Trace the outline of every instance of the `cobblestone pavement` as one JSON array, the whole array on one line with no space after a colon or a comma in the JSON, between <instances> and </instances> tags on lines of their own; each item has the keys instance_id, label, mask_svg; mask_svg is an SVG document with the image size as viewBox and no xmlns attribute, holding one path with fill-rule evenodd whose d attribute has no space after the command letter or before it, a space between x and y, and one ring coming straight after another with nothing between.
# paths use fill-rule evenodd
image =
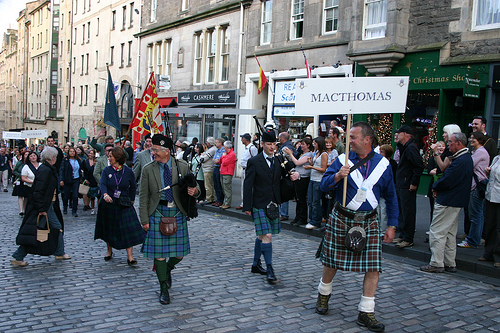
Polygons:
<instances>
[{"instance_id":1,"label":"cobblestone pavement","mask_svg":"<svg viewBox=\"0 0 500 333\"><path fill-rule=\"evenodd\" d=\"M321 316L314 312L318 282L321 275L321 265L314 257L320 239L286 231L275 237L273 243L274 252L273 265L280 282L275 286L267 285L264 276L250 273L255 235L253 225L247 222L201 211L198 218L189 222L191 241L191 252L173 272L172 302L169 306L158 303L159 288L151 261L142 258L137 246L133 252L139 264L135 267L127 267L125 250L116 251L112 261L104 262L105 244L101 241L93 241L94 217L88 212L79 212L80 218L66 217L65 246L72 260L56 261L53 257L27 256L28 267L11 267L10 258L15 249L15 238L22 219L18 218L17 199L10 196L10 192L0 194L2 212L0 219L1 242L0 281L0 332L166 332L180 330L188 332L364 332L368 330L355 324L363 274L340 272L335 276L329 315ZM414 266L397 261L389 255L383 254L385 271L382 275L377 293L376 315L386 326L386 332L500 332L500 289L492 285L475 281L456 275L422 273Z\"/></svg>"}]
</instances>

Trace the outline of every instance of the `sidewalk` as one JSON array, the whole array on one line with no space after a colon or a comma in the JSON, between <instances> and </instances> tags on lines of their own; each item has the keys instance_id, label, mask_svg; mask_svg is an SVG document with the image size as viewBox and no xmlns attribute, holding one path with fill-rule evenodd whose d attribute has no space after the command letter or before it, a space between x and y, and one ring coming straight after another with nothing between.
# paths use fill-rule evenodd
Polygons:
<instances>
[{"instance_id":1,"label":"sidewalk","mask_svg":"<svg viewBox=\"0 0 500 333\"><path fill-rule=\"evenodd\" d=\"M400 249L391 244L387 244L383 243L383 251L387 253L404 257L409 259L421 261L423 265L429 262L431 255L428 245L425 241L427 236L425 232L429 230L430 220L430 206L427 197L419 195L417 197L417 205L416 230L413 247ZM457 248L457 254L456 258L457 268L460 270L496 278L500 278L500 269L494 267L492 262L481 262L477 260L484 253L484 245L476 249ZM234 209L241 204L241 178L233 177L233 188L231 208L224 210L210 205L206 206L199 206L199 208L207 211L220 213L228 216L251 221L252 219L240 210ZM309 230L302 226L291 225L290 222L295 218L295 202L289 201L289 220L282 222L282 228L315 237L322 237L322 233L316 230ZM463 210L459 217L458 235L463 234ZM457 244L462 241L457 239Z\"/></svg>"}]
</instances>

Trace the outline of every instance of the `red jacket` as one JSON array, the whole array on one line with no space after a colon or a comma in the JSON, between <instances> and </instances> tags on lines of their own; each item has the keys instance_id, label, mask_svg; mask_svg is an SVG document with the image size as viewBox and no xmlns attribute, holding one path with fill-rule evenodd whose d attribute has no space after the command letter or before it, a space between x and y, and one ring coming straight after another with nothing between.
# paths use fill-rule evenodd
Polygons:
<instances>
[{"instance_id":1,"label":"red jacket","mask_svg":"<svg viewBox=\"0 0 500 333\"><path fill-rule=\"evenodd\" d=\"M233 149L232 149L225 155L221 156L220 161L220 174L223 175L229 175L233 176L234 175L235 167L237 159Z\"/></svg>"}]
</instances>

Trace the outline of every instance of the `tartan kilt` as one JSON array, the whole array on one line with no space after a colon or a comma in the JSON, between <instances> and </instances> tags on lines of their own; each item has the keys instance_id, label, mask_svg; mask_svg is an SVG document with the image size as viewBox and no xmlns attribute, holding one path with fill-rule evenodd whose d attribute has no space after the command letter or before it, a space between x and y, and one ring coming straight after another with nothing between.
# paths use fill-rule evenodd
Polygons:
<instances>
[{"instance_id":1,"label":"tartan kilt","mask_svg":"<svg viewBox=\"0 0 500 333\"><path fill-rule=\"evenodd\" d=\"M126 207L115 204L111 204L101 200L99 204L97 215L94 240L101 239L106 242L112 247L116 249L125 249L143 243L146 233L139 221L134 206Z\"/></svg>"},{"instance_id":2,"label":"tartan kilt","mask_svg":"<svg viewBox=\"0 0 500 333\"><path fill-rule=\"evenodd\" d=\"M267 234L279 234L281 229L281 222L279 216L277 219L271 220L267 217L265 213L265 209L252 208L252 216L254 220L256 235L259 236Z\"/></svg>"},{"instance_id":3,"label":"tartan kilt","mask_svg":"<svg viewBox=\"0 0 500 333\"><path fill-rule=\"evenodd\" d=\"M323 264L328 267L345 271L364 272L368 272L375 271L382 272L381 256L382 250L378 216L375 215L362 222L356 222L340 214L339 210L333 209L327 224L324 236L324 242L320 257ZM366 247L363 251L356 253L347 249L344 244L348 230L354 226L359 226L365 229L367 237ZM363 212L352 211L344 208L353 213L362 214Z\"/></svg>"},{"instance_id":4,"label":"tartan kilt","mask_svg":"<svg viewBox=\"0 0 500 333\"><path fill-rule=\"evenodd\" d=\"M187 220L186 216L180 212L178 208L169 208L163 205L158 205L157 210L165 217L174 217L178 213L176 220L177 222L177 231L174 235L168 236L162 234L160 230L160 222L161 216L156 210L149 218L149 229L147 233L146 238L141 249L144 257L149 258L157 258L182 257L190 253L190 247Z\"/></svg>"}]
</instances>

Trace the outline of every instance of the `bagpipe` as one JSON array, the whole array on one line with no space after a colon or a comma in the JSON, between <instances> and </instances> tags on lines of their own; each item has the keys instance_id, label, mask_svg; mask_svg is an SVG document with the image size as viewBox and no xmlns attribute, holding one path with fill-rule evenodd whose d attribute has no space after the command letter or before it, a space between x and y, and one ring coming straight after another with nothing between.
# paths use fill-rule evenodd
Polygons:
<instances>
[{"instance_id":1,"label":"bagpipe","mask_svg":"<svg viewBox=\"0 0 500 333\"><path fill-rule=\"evenodd\" d=\"M198 215L196 200L193 196L188 195L188 187L196 187L197 185L196 176L198 173L202 163L200 163L195 173L190 172L190 167L187 174L182 177L177 160L171 151L171 156L176 166L178 175L178 179L177 183L171 185L161 189L157 192L161 192L169 189L175 186L179 186L180 192L180 202L186 211L188 220L192 218L196 218ZM164 135L170 138L174 143L172 132L170 129L169 118L168 112L165 112L163 118L165 126L164 127Z\"/></svg>"},{"instance_id":2,"label":"bagpipe","mask_svg":"<svg viewBox=\"0 0 500 333\"><path fill-rule=\"evenodd\" d=\"M287 158L285 154L281 149L277 149L274 154L275 158L280 165L282 170L285 175L281 180L280 187L281 203L291 200L295 197L295 186L294 182L290 179L290 175L295 171L295 164ZM262 126L256 116L253 117L256 123L257 129L259 133L261 138L262 138L263 133L269 130L273 130L277 127L273 122L269 122Z\"/></svg>"}]
</instances>

